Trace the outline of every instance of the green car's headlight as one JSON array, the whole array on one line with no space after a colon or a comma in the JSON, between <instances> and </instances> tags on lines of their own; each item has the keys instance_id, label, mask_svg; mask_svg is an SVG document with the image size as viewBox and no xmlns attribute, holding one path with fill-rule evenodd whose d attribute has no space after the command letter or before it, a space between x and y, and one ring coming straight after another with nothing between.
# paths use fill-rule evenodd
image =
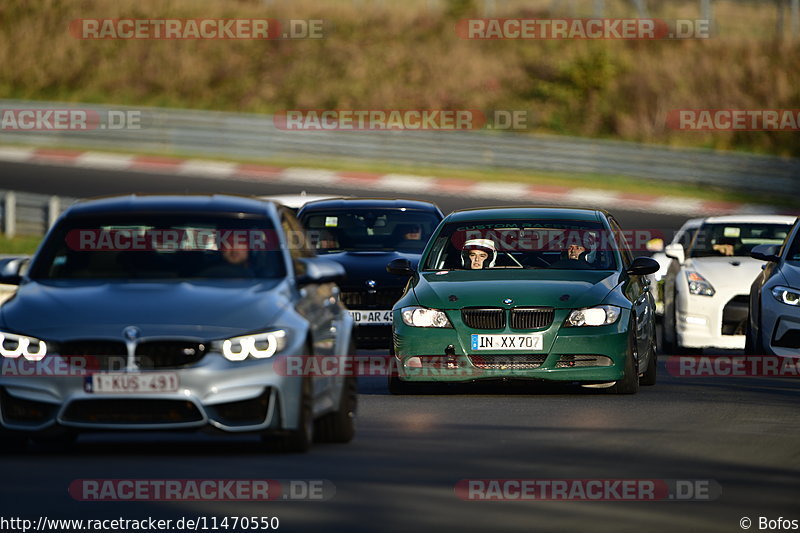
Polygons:
<instances>
[{"instance_id":1,"label":"green car's headlight","mask_svg":"<svg viewBox=\"0 0 800 533\"><path fill-rule=\"evenodd\" d=\"M779 301L787 305L798 306L800 305L800 289L794 289L783 286L775 286L771 291L774 297Z\"/></svg>"},{"instance_id":2,"label":"green car's headlight","mask_svg":"<svg viewBox=\"0 0 800 533\"><path fill-rule=\"evenodd\" d=\"M453 328L445 312L439 310L413 306L404 308L401 311L402 318L404 323L409 326L414 327Z\"/></svg>"},{"instance_id":3,"label":"green car's headlight","mask_svg":"<svg viewBox=\"0 0 800 533\"><path fill-rule=\"evenodd\" d=\"M286 345L286 333L283 329L274 331L232 338L214 342L211 347L216 351L221 352L224 357L230 361L242 361L250 357L257 359L264 359L269 358L282 350Z\"/></svg>"},{"instance_id":4,"label":"green car's headlight","mask_svg":"<svg viewBox=\"0 0 800 533\"><path fill-rule=\"evenodd\" d=\"M565 323L566 326L574 327L589 326L601 326L613 324L617 321L621 313L621 308L610 305L601 305L596 307L572 310Z\"/></svg>"},{"instance_id":5,"label":"green car's headlight","mask_svg":"<svg viewBox=\"0 0 800 533\"><path fill-rule=\"evenodd\" d=\"M45 342L35 338L27 336L4 332L0 332L0 355L7 358L17 358L21 356L30 361L37 361L42 359L47 353L47 346Z\"/></svg>"}]
</instances>

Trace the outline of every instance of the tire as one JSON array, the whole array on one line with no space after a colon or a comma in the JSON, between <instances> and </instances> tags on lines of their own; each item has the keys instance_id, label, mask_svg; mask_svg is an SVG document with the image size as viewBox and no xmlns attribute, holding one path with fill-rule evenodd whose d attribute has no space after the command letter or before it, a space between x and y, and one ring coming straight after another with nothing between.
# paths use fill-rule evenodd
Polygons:
<instances>
[{"instance_id":1,"label":"tire","mask_svg":"<svg viewBox=\"0 0 800 533\"><path fill-rule=\"evenodd\" d=\"M643 375L639 379L639 384L642 386L652 386L656 384L657 378L657 350L654 341L651 346L649 359L647 367Z\"/></svg>"},{"instance_id":2,"label":"tire","mask_svg":"<svg viewBox=\"0 0 800 533\"><path fill-rule=\"evenodd\" d=\"M756 350L755 349L755 343L752 337L752 330L749 317L748 318L745 333L745 342L744 355L754 355Z\"/></svg>"},{"instance_id":3,"label":"tire","mask_svg":"<svg viewBox=\"0 0 800 533\"><path fill-rule=\"evenodd\" d=\"M276 435L268 433L261 436L267 450L283 453L304 453L310 450L314 437L313 403L311 382L311 378L303 378L301 389L298 428L289 430L282 434Z\"/></svg>"},{"instance_id":4,"label":"tire","mask_svg":"<svg viewBox=\"0 0 800 533\"><path fill-rule=\"evenodd\" d=\"M662 332L661 336L662 342L662 349L665 354L674 354L677 335L676 332L676 326L674 306L674 298L673 300L673 307L667 308L665 304L664 313L662 319Z\"/></svg>"},{"instance_id":5,"label":"tire","mask_svg":"<svg viewBox=\"0 0 800 533\"><path fill-rule=\"evenodd\" d=\"M632 324L629 329L628 348L625 363L623 377L615 383L615 385L607 389L610 394L636 394L639 389L639 378L637 365L636 361L637 357L635 342L633 338L635 331Z\"/></svg>"},{"instance_id":6,"label":"tire","mask_svg":"<svg viewBox=\"0 0 800 533\"><path fill-rule=\"evenodd\" d=\"M680 341L677 334L677 315L676 317L677 310L673 304L673 309L671 314L671 318L673 337L670 341L670 347L667 353L671 352L672 355L684 355L688 353L688 350L680 344Z\"/></svg>"},{"instance_id":7,"label":"tire","mask_svg":"<svg viewBox=\"0 0 800 533\"><path fill-rule=\"evenodd\" d=\"M355 420L358 394L357 379L351 376L345 378L337 410L324 416L315 422L315 438L317 442L338 443L346 443L351 441L355 434Z\"/></svg>"},{"instance_id":8,"label":"tire","mask_svg":"<svg viewBox=\"0 0 800 533\"><path fill-rule=\"evenodd\" d=\"M763 344L763 339L761 333L761 328L758 329L758 333L754 334L751 325L750 318L748 317L745 336L746 336L745 348L744 351L745 355L760 355L764 353Z\"/></svg>"}]
</instances>

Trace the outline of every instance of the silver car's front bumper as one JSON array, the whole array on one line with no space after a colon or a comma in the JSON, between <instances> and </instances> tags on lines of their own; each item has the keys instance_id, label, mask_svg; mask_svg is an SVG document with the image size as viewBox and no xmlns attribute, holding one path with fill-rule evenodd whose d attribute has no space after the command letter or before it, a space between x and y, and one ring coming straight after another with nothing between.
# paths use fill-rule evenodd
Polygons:
<instances>
[{"instance_id":1,"label":"silver car's front bumper","mask_svg":"<svg viewBox=\"0 0 800 533\"><path fill-rule=\"evenodd\" d=\"M192 367L156 371L177 374L178 391L163 393L95 393L86 389L86 375L68 375L0 376L0 420L6 429L34 432L44 431L55 426L88 430L172 430L210 427L229 432L243 432L292 429L296 426L302 378L282 376L274 371L273 364L281 355L268 360L251 360L235 363L226 360L220 354L210 353ZM53 360L53 368L62 368L66 365L57 366ZM60 358L56 355L47 355L51 358Z\"/></svg>"}]
</instances>

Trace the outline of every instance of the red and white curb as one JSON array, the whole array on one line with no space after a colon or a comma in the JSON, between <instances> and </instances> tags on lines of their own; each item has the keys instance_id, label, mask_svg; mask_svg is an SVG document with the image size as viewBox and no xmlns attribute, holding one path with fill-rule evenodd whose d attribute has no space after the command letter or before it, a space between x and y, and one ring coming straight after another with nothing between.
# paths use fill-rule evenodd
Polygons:
<instances>
[{"instance_id":1,"label":"red and white curb","mask_svg":"<svg viewBox=\"0 0 800 533\"><path fill-rule=\"evenodd\" d=\"M79 167L115 171L132 171L192 177L289 184L306 188L315 186L353 191L382 191L411 196L418 193L430 195L481 198L490 201L524 201L531 204L575 205L609 209L620 209L662 214L695 216L702 215L757 213L776 213L781 211L771 206L763 205L700 200L683 197L650 195L586 188L493 181L485 182L473 180L396 174L338 171L296 167L280 167L199 159L192 159L59 149L0 146L0 161Z\"/></svg>"}]
</instances>

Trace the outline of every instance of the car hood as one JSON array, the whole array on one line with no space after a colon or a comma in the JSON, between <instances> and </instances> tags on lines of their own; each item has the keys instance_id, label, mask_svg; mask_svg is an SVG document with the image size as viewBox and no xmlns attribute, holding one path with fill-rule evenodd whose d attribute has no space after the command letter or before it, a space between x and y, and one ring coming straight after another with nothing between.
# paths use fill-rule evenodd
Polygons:
<instances>
[{"instance_id":1,"label":"car hood","mask_svg":"<svg viewBox=\"0 0 800 533\"><path fill-rule=\"evenodd\" d=\"M708 280L715 289L724 289L737 290L743 294L749 292L750 286L761 271L765 262L752 258L751 257L709 257L689 258L685 263L683 269L695 271Z\"/></svg>"},{"instance_id":2,"label":"car hood","mask_svg":"<svg viewBox=\"0 0 800 533\"><path fill-rule=\"evenodd\" d=\"M800 263L794 263L784 262L780 269L780 272L784 280L785 284L792 288L800 288Z\"/></svg>"},{"instance_id":3,"label":"car hood","mask_svg":"<svg viewBox=\"0 0 800 533\"><path fill-rule=\"evenodd\" d=\"M420 259L420 254L391 251L349 251L343 252L320 255L323 259L336 261L342 265L346 272L346 279L339 285L343 288L364 288L364 281L371 280L377 281L379 287L403 288L407 282L407 278L387 273L386 266L394 259L407 259L415 269Z\"/></svg>"},{"instance_id":4,"label":"car hood","mask_svg":"<svg viewBox=\"0 0 800 533\"><path fill-rule=\"evenodd\" d=\"M209 340L256 331L269 326L281 310L289 305L289 293L287 283L276 280L260 281L235 280L213 281L160 282L70 281L29 282L22 285L14 296L0 308L0 318L3 328L46 340L57 341L92 338L121 339L123 328L134 325L140 329L142 338L162 336L199 338Z\"/></svg>"},{"instance_id":5,"label":"car hood","mask_svg":"<svg viewBox=\"0 0 800 533\"><path fill-rule=\"evenodd\" d=\"M413 290L421 306L443 309L452 309L477 306L503 307L503 299L511 298L514 306L549 306L557 308L575 308L600 304L619 282L618 272L573 270L527 270L510 269L493 271L448 271L444 273L423 273Z\"/></svg>"}]
</instances>

